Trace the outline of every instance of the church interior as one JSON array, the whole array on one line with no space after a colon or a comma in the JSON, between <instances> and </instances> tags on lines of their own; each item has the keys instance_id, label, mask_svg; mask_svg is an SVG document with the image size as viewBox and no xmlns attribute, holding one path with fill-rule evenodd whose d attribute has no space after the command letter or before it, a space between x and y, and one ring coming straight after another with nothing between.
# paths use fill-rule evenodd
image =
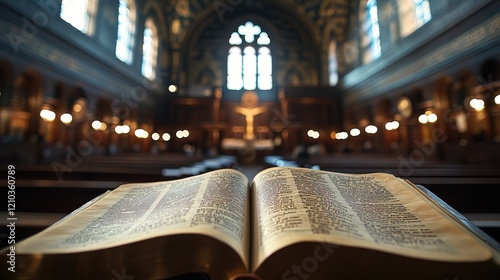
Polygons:
<instances>
[{"instance_id":1,"label":"church interior","mask_svg":"<svg viewBox=\"0 0 500 280\"><path fill-rule=\"evenodd\" d=\"M250 176L269 166L295 166L350 173L388 172L426 187L496 240L500 237L500 1L490 0L197 0L80 0L19 1L9 0L0 2L0 164L5 179L10 165L16 169L17 239L23 238L40 231L98 195L123 183L171 180L225 167L240 169ZM3 225L0 237L2 248L9 233ZM6 198L1 211L6 215L8 208ZM7 185L2 185L2 192L7 196Z\"/></svg>"}]
</instances>

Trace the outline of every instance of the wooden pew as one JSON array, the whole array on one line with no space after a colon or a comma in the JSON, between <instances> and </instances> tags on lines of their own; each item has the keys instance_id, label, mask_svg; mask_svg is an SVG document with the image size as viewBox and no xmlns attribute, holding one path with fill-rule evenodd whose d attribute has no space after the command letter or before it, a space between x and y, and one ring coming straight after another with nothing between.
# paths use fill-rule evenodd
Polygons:
<instances>
[{"instance_id":1,"label":"wooden pew","mask_svg":"<svg viewBox=\"0 0 500 280\"><path fill-rule=\"evenodd\" d=\"M185 168L196 165L199 167L204 164L206 168L200 169L201 172L227 167L234 167L236 164L235 159L231 160L227 157L220 156L215 158L178 156L162 157L139 155L133 155L129 156L108 157L92 158L85 158L76 163L70 162L60 161L34 165L16 165L17 172L23 178L27 178L51 180L84 180L107 181L143 182L152 181L169 180L196 174L191 173L178 175L172 174L165 174L164 169L172 169ZM220 163L217 166L205 164L210 161L216 161Z\"/></svg>"}]
</instances>

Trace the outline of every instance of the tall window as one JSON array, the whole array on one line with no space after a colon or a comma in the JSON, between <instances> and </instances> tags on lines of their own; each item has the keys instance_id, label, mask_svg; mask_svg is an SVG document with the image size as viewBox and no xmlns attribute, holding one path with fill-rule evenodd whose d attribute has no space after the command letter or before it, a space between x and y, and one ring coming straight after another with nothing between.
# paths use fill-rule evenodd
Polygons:
<instances>
[{"instance_id":1,"label":"tall window","mask_svg":"<svg viewBox=\"0 0 500 280\"><path fill-rule=\"evenodd\" d=\"M60 18L67 22L77 29L84 33L88 35L92 35L94 28L95 15L97 0L62 0L61 5Z\"/></svg>"},{"instance_id":2,"label":"tall window","mask_svg":"<svg viewBox=\"0 0 500 280\"><path fill-rule=\"evenodd\" d=\"M414 0L415 8L415 13L417 20L418 27L417 28L421 26L431 20L431 15L430 6L428 0Z\"/></svg>"},{"instance_id":3,"label":"tall window","mask_svg":"<svg viewBox=\"0 0 500 280\"><path fill-rule=\"evenodd\" d=\"M366 34L367 44L365 44L366 49L365 50L365 62L373 60L377 58L381 55L380 37L380 33L376 0L368 0L366 5L365 16L365 21L364 25Z\"/></svg>"},{"instance_id":4,"label":"tall window","mask_svg":"<svg viewBox=\"0 0 500 280\"><path fill-rule=\"evenodd\" d=\"M431 12L428 0L399 0L398 3L399 15L400 29L401 37L405 37L412 33L423 25L428 22L432 19Z\"/></svg>"},{"instance_id":5,"label":"tall window","mask_svg":"<svg viewBox=\"0 0 500 280\"><path fill-rule=\"evenodd\" d=\"M270 49L268 46L270 43L270 39L267 33L262 31L260 27L250 22L246 22L245 25L240 25L237 32L233 32L229 40L230 47L227 60L227 88L230 90L253 90L257 89L264 90L271 90L273 86L272 71L272 58Z\"/></svg>"},{"instance_id":6,"label":"tall window","mask_svg":"<svg viewBox=\"0 0 500 280\"><path fill-rule=\"evenodd\" d=\"M157 54L158 52L158 33L157 28L155 24L151 18L146 21L143 36L143 44L142 51L143 49L142 58L142 75L146 77L151 80L154 80L156 76Z\"/></svg>"},{"instance_id":7,"label":"tall window","mask_svg":"<svg viewBox=\"0 0 500 280\"><path fill-rule=\"evenodd\" d=\"M119 0L118 21L118 28L116 45L116 49L115 53L117 58L128 64L132 64L133 54L134 41L135 29L135 6L133 0Z\"/></svg>"},{"instance_id":8,"label":"tall window","mask_svg":"<svg viewBox=\"0 0 500 280\"><path fill-rule=\"evenodd\" d=\"M329 80L330 86L334 86L337 85L338 81L338 64L336 52L336 42L332 39L329 46L328 57L329 78Z\"/></svg>"}]
</instances>

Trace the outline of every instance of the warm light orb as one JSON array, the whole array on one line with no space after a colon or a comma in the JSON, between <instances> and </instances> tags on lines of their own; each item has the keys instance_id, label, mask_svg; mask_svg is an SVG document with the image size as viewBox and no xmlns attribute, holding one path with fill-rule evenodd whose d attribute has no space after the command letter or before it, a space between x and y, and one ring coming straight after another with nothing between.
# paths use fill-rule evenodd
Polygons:
<instances>
[{"instance_id":1,"label":"warm light orb","mask_svg":"<svg viewBox=\"0 0 500 280\"><path fill-rule=\"evenodd\" d=\"M48 122L51 122L55 120L56 116L56 115L53 111L46 109L42 109L40 112L40 117L44 120Z\"/></svg>"},{"instance_id":2,"label":"warm light orb","mask_svg":"<svg viewBox=\"0 0 500 280\"><path fill-rule=\"evenodd\" d=\"M62 121L65 124L70 124L72 121L72 115L68 113L65 113L60 116L61 123Z\"/></svg>"},{"instance_id":3,"label":"warm light orb","mask_svg":"<svg viewBox=\"0 0 500 280\"><path fill-rule=\"evenodd\" d=\"M189 131L187 130L183 130L182 133L182 137L187 138L189 135Z\"/></svg>"},{"instance_id":4,"label":"warm light orb","mask_svg":"<svg viewBox=\"0 0 500 280\"><path fill-rule=\"evenodd\" d=\"M177 86L174 85L170 85L168 88L168 90L172 93L176 92L177 90Z\"/></svg>"},{"instance_id":5,"label":"warm light orb","mask_svg":"<svg viewBox=\"0 0 500 280\"><path fill-rule=\"evenodd\" d=\"M313 140L314 139L318 139L320 135L321 134L317 131L314 131L312 135Z\"/></svg>"},{"instance_id":6,"label":"warm light orb","mask_svg":"<svg viewBox=\"0 0 500 280\"><path fill-rule=\"evenodd\" d=\"M123 133L122 126L121 125L117 125L115 128L115 132L118 134L122 134Z\"/></svg>"},{"instance_id":7,"label":"warm light orb","mask_svg":"<svg viewBox=\"0 0 500 280\"><path fill-rule=\"evenodd\" d=\"M474 109L477 111L480 111L484 109L485 105L484 100L476 98L474 98L470 100L469 105Z\"/></svg>"},{"instance_id":8,"label":"warm light orb","mask_svg":"<svg viewBox=\"0 0 500 280\"><path fill-rule=\"evenodd\" d=\"M162 139L165 141L169 141L171 138L170 134L169 133L165 133L162 135Z\"/></svg>"},{"instance_id":9,"label":"warm light orb","mask_svg":"<svg viewBox=\"0 0 500 280\"><path fill-rule=\"evenodd\" d=\"M129 133L130 131L130 127L127 125L122 125L122 133L125 134Z\"/></svg>"},{"instance_id":10,"label":"warm light orb","mask_svg":"<svg viewBox=\"0 0 500 280\"><path fill-rule=\"evenodd\" d=\"M350 130L350 135L354 137L359 136L361 132L358 128L354 128Z\"/></svg>"},{"instance_id":11,"label":"warm light orb","mask_svg":"<svg viewBox=\"0 0 500 280\"><path fill-rule=\"evenodd\" d=\"M337 133L336 133L335 137L337 140L341 140L349 138L348 137L348 133L346 132L339 132Z\"/></svg>"},{"instance_id":12,"label":"warm light orb","mask_svg":"<svg viewBox=\"0 0 500 280\"><path fill-rule=\"evenodd\" d=\"M115 128L115 132L118 134L126 134L130 132L130 127L127 125L117 125Z\"/></svg>"},{"instance_id":13,"label":"warm light orb","mask_svg":"<svg viewBox=\"0 0 500 280\"><path fill-rule=\"evenodd\" d=\"M91 125L94 130L100 130L102 125L100 121L98 120L94 120ZM116 128L115 129L116 131Z\"/></svg>"},{"instance_id":14,"label":"warm light orb","mask_svg":"<svg viewBox=\"0 0 500 280\"><path fill-rule=\"evenodd\" d=\"M419 123L424 124L428 122L428 116L424 114L421 114L418 118Z\"/></svg>"},{"instance_id":15,"label":"warm light orb","mask_svg":"<svg viewBox=\"0 0 500 280\"><path fill-rule=\"evenodd\" d=\"M146 130L142 129L136 129L134 133L137 138L148 138L149 134Z\"/></svg>"},{"instance_id":16,"label":"warm light orb","mask_svg":"<svg viewBox=\"0 0 500 280\"><path fill-rule=\"evenodd\" d=\"M365 127L365 132L369 134L375 134L378 130L379 129L375 126L373 125L369 125Z\"/></svg>"},{"instance_id":17,"label":"warm light orb","mask_svg":"<svg viewBox=\"0 0 500 280\"><path fill-rule=\"evenodd\" d=\"M427 115L427 118L430 123L433 123L437 121L437 119L438 119L436 114L434 113L429 113L431 114Z\"/></svg>"},{"instance_id":18,"label":"warm light orb","mask_svg":"<svg viewBox=\"0 0 500 280\"><path fill-rule=\"evenodd\" d=\"M389 121L391 122L387 122L385 125L386 130L394 130L398 128L399 128L399 122L397 121Z\"/></svg>"},{"instance_id":19,"label":"warm light orb","mask_svg":"<svg viewBox=\"0 0 500 280\"><path fill-rule=\"evenodd\" d=\"M499 105L500 103L500 94L496 96L495 96L494 100L495 104Z\"/></svg>"},{"instance_id":20,"label":"warm light orb","mask_svg":"<svg viewBox=\"0 0 500 280\"><path fill-rule=\"evenodd\" d=\"M75 105L74 103L73 110L73 111L78 113L79 112L82 110L82 106L78 103L76 103Z\"/></svg>"},{"instance_id":21,"label":"warm light orb","mask_svg":"<svg viewBox=\"0 0 500 280\"><path fill-rule=\"evenodd\" d=\"M152 134L152 139L156 141L159 140L160 137L159 133L156 132Z\"/></svg>"},{"instance_id":22,"label":"warm light orb","mask_svg":"<svg viewBox=\"0 0 500 280\"><path fill-rule=\"evenodd\" d=\"M319 132L311 129L307 132L308 137L315 139L318 139L320 135Z\"/></svg>"}]
</instances>

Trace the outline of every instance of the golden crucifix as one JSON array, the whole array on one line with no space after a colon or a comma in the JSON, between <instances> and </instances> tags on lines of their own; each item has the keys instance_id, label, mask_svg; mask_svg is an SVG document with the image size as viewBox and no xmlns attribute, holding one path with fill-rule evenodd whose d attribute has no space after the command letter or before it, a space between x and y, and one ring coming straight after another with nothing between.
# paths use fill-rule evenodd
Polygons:
<instances>
[{"instance_id":1,"label":"golden crucifix","mask_svg":"<svg viewBox=\"0 0 500 280\"><path fill-rule=\"evenodd\" d=\"M264 106L257 107L258 101L257 94L253 91L248 91L243 94L241 99L242 101L242 106L237 106L235 109L236 112L245 116L246 124L246 131L244 137L245 140L251 140L255 139L254 130L254 117L266 111L268 109Z\"/></svg>"}]
</instances>

